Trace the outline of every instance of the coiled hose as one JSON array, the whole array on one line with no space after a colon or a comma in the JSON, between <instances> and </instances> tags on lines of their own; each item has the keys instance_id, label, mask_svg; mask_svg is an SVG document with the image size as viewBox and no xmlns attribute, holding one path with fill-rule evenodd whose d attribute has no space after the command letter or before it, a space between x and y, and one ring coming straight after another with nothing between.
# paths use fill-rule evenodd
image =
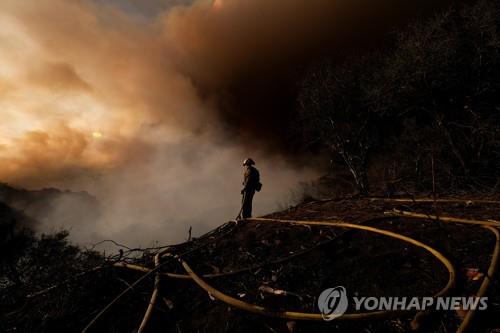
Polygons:
<instances>
[{"instance_id":1,"label":"coiled hose","mask_svg":"<svg viewBox=\"0 0 500 333\"><path fill-rule=\"evenodd\" d=\"M158 294L159 274L178 279L191 279L212 296L236 308L250 312L268 316L299 320L319 320L323 318L320 314L288 311L278 311L242 301L225 294L211 286L192 270L188 263L178 256L173 257L178 259L186 271L188 275L172 273L157 273L155 280L155 287L147 310L140 327L139 332L143 332L150 317ZM433 297L443 296L451 290L455 283L456 272L450 261L435 249L423 243L408 237L389 231L361 225L340 222L324 221L305 221L259 218L252 218L245 220L251 222L268 222L287 223L297 225L313 225L349 228L373 232L404 241L426 250L438 259L447 268L449 276L447 285ZM447 217L409 212L397 210L385 213L394 216L401 216L413 218L432 219L444 222L481 225L495 234L496 242L488 272L481 285L476 297L484 296L491 279L496 270L500 247L500 235L496 227L500 226L500 222ZM500 204L498 201L482 200L438 199L388 199L372 198L372 200L379 200L410 203L469 203ZM387 318L403 314L402 311L373 311L375 312L344 314L336 320L348 320L382 318ZM461 333L465 332L476 311L470 310L466 315L457 331ZM151 269L142 266L123 263L118 263L114 266L133 269L151 273ZM155 256L155 271L158 267L161 256L172 256L167 250ZM209 274L202 276L207 278L230 275L234 272L229 273ZM244 269L239 271L246 271L251 269Z\"/></svg>"},{"instance_id":2,"label":"coiled hose","mask_svg":"<svg viewBox=\"0 0 500 333\"><path fill-rule=\"evenodd\" d=\"M395 209L384 213L388 215L421 219L430 219L447 223L469 224L482 226L492 232L496 239L495 245L490 264L488 270L478 291L475 297L479 298L484 296L491 281L491 279L496 272L500 248L500 232L494 227L500 227L500 222L489 220L487 221L461 218L446 216L441 216L417 213ZM457 333L462 333L466 331L472 320L476 312L476 309L468 311L457 331ZM500 203L500 202L486 201L486 203ZM464 202L462 201L448 201L451 202Z\"/></svg>"},{"instance_id":3,"label":"coiled hose","mask_svg":"<svg viewBox=\"0 0 500 333\"><path fill-rule=\"evenodd\" d=\"M438 251L416 240L393 232L366 226L340 222L316 221L304 221L258 218L246 219L252 222L268 222L289 223L297 225L311 225L336 227L357 229L376 233L404 241L426 250L442 262L448 271L449 275L448 281L445 287L432 297L438 297L447 294L455 284L455 270L451 262ZM216 298L236 308L258 314L274 317L298 320L323 320L323 315L316 313L312 313L285 311L278 311L253 304L242 301L225 294L212 287L193 271L186 261L179 259L187 274L203 289ZM373 312L345 314L335 320L350 320L363 319L386 318L402 315L403 311L375 311Z\"/></svg>"}]
</instances>

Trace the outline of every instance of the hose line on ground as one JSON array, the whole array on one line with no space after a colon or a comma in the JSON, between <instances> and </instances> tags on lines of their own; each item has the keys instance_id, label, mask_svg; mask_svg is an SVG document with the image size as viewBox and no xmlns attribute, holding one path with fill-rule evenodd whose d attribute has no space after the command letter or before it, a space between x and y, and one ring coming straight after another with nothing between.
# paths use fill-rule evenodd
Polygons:
<instances>
[{"instance_id":1,"label":"hose line on ground","mask_svg":"<svg viewBox=\"0 0 500 333\"><path fill-rule=\"evenodd\" d=\"M486 220L488 221L471 219L453 217L445 216L440 216L429 214L425 214L406 211L395 209L391 211L384 212L384 214L388 215L414 218L435 220L443 222L448 222L465 224L469 224L487 226L496 227L500 227L500 221L492 220Z\"/></svg>"},{"instance_id":2,"label":"hose line on ground","mask_svg":"<svg viewBox=\"0 0 500 333\"><path fill-rule=\"evenodd\" d=\"M500 205L500 201L490 200L473 200L465 199L443 198L438 199L426 198L388 198L376 197L372 197L368 200L372 201L396 202L397 203L453 203L472 204L476 203L481 204L487 204Z\"/></svg>"},{"instance_id":3,"label":"hose line on ground","mask_svg":"<svg viewBox=\"0 0 500 333\"><path fill-rule=\"evenodd\" d=\"M319 242L311 247L295 253L288 256L265 262L255 265L230 271L223 272L219 273L205 274L202 275L203 278L214 278L230 276L244 273L256 270L269 265L274 265L282 263L293 259L306 254L318 248L331 242L337 238L333 238L325 241ZM124 262L114 263L113 267L126 268L143 272L147 272L151 271L151 268L139 265L126 263ZM182 274L167 272L159 272L160 275L176 279L184 279L189 280L192 278L186 274Z\"/></svg>"},{"instance_id":4,"label":"hose line on ground","mask_svg":"<svg viewBox=\"0 0 500 333\"><path fill-rule=\"evenodd\" d=\"M129 291L131 290L137 285L145 279L151 274L157 271L161 268L162 265L159 265L139 278L133 283L130 285L117 296L100 311L89 323L82 331L82 333L87 333L89 330L101 316L115 304L122 297Z\"/></svg>"},{"instance_id":5,"label":"hose line on ground","mask_svg":"<svg viewBox=\"0 0 500 333\"><path fill-rule=\"evenodd\" d=\"M481 285L475 297L478 298L483 297L486 293L486 291L497 268L498 258L500 250L500 235L499 231L495 228L488 226L484 226L495 234L496 240L495 246L490 265ZM457 332L458 333L464 333L472 320L476 312L475 309L468 311Z\"/></svg>"},{"instance_id":6,"label":"hose line on ground","mask_svg":"<svg viewBox=\"0 0 500 333\"><path fill-rule=\"evenodd\" d=\"M322 314L287 311L278 311L261 306L245 302L225 294L206 283L202 278L209 278L230 275L252 270L252 267L241 269L237 271L199 276L191 268L188 263L179 256L175 256L180 262L188 274L165 273L163 272L156 275L159 280L159 275L165 275L171 278L180 279L191 279L212 296L236 308L258 314L275 317L300 320L323 320ZM361 225L341 222L288 220L263 218L252 218L245 221L254 222L271 222L286 223L294 225L310 225L340 227L369 231L402 240L424 249L440 260L447 269L449 274L448 282L444 288L432 297L438 297L446 294L454 287L456 274L453 266L450 261L434 248L411 238L389 231ZM485 221L470 219L440 216L396 210L385 212L386 215L425 219L432 219L444 222L480 225L495 233L496 243L488 271L475 297L482 297L485 293L492 277L496 270L497 263L500 250L500 233L493 227L500 227L500 222L492 220ZM421 199L407 198L397 199L374 198L370 200L381 200L393 202L424 203L471 203L500 204L500 201L485 200L435 199ZM375 312L345 314L336 320L345 320L387 318L408 313L401 311L373 311ZM165 251L155 257L155 266L153 270L142 266L125 263L118 263L114 266L128 268L151 273L158 270L159 260L162 256L173 256ZM158 284L155 278L155 286L149 307L143 320L141 327L146 325L157 297L158 291ZM469 310L464 318L457 332L464 333L475 314L475 310ZM282 258L283 262L289 258Z\"/></svg>"},{"instance_id":7,"label":"hose line on ground","mask_svg":"<svg viewBox=\"0 0 500 333\"><path fill-rule=\"evenodd\" d=\"M447 223L453 223L466 224L479 225L491 231L495 235L496 241L490 264L487 273L484 277L483 281L475 297L479 298L484 296L490 283L491 279L496 272L500 248L500 233L495 227L500 227L500 222L495 222L491 220L487 221L480 220L459 218L447 216L437 216L411 212L394 209L393 211L385 212L385 214L395 216L412 218L423 219L430 219ZM465 332L473 318L476 311L475 309L471 309L467 313L457 331L457 333L461 333Z\"/></svg>"},{"instance_id":8,"label":"hose line on ground","mask_svg":"<svg viewBox=\"0 0 500 333\"><path fill-rule=\"evenodd\" d=\"M163 254L169 251L169 247L157 253L154 258L155 267L156 271L154 285L154 289L149 303L142 321L139 328L137 332L140 333L144 333L145 330L150 317L154 309L159 292L160 278L160 273L157 268L160 267L160 259Z\"/></svg>"},{"instance_id":9,"label":"hose line on ground","mask_svg":"<svg viewBox=\"0 0 500 333\"><path fill-rule=\"evenodd\" d=\"M454 285L456 273L454 268L450 261L438 251L425 244L413 239L399 234L384 230L366 226L340 222L316 221L304 221L258 218L246 219L252 222L270 222L287 223L299 225L316 225L347 228L363 230L380 234L407 242L426 250L442 262L448 271L449 275L448 281L445 287L432 297L442 296L448 293ZM323 314L311 313L287 311L278 311L257 305L245 302L225 294L209 285L199 276L192 270L188 263L181 259L179 260L190 277L203 289L216 298L236 308L258 314L274 317L298 320L323 320ZM402 315L404 311L373 311L375 312L345 314L335 319L339 320L349 320L364 319L385 318Z\"/></svg>"},{"instance_id":10,"label":"hose line on ground","mask_svg":"<svg viewBox=\"0 0 500 333\"><path fill-rule=\"evenodd\" d=\"M82 331L82 333L87 333L89 330L101 316L115 304L128 292L141 282L145 280L149 276L153 273L158 272L159 270L166 262L160 264L159 261L154 269L148 269L143 276L142 276L124 290L102 309L85 327ZM203 235L197 239L198 241L203 239L208 238L217 230L222 230L226 226L230 224L236 225L239 223L233 220L228 222L217 228ZM197 250L204 247L212 242L208 242L185 252L182 254L187 254ZM235 229L231 229L222 234L224 236L233 231ZM161 252L165 254L166 250L171 248L167 246L167 248ZM150 316L150 314L144 324L146 325Z\"/></svg>"}]
</instances>

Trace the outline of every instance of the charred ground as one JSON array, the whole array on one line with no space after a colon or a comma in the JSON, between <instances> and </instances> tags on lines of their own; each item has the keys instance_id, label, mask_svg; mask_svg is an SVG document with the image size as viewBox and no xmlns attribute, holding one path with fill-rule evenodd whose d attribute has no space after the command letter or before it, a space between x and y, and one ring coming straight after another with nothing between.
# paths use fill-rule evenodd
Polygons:
<instances>
[{"instance_id":1,"label":"charred ground","mask_svg":"<svg viewBox=\"0 0 500 333\"><path fill-rule=\"evenodd\" d=\"M245 301L281 310L317 312L316 298L327 287L344 285L351 294L377 296L427 296L436 293L446 284L448 276L445 267L425 251L397 240L366 232L339 228L296 226L267 222L243 222L238 224L228 224L205 237L171 247L172 253L180 254L198 274L222 273L250 268L237 274L206 280L212 285L227 294ZM18 239L25 239L18 248L25 248L16 259L20 281L16 281L6 274L3 278L2 307L2 324L7 332L79 331L112 299L145 273L110 266L119 259L153 268L153 255L160 249L139 250L140 257L131 258L134 251L125 249L121 259L117 256L105 258L91 251L82 251L66 243L64 233L40 238L18 231ZM421 241L437 249L453 262L458 272L457 284L451 293L456 296L475 295L483 278L473 280L466 272L476 268L484 275L490 262L495 240L491 232L476 226L452 225L436 221L389 217L383 213L395 208L448 215L485 219L499 216L500 206L470 203L438 204L396 204L361 198L345 198L333 200L307 202L268 217L283 219L341 221L363 224L399 233ZM414 313L394 319L346 322L317 323L275 319L250 314L230 307L212 298L192 281L162 278L161 293L148 327L150 331L187 332L310 332L327 331L350 332L408 332ZM135 287L98 320L90 331L98 332L132 332L138 327L148 303L153 284L152 275ZM500 310L499 280L495 278L488 291L489 301L488 311L480 313L473 324L476 332L489 332L500 325L497 314ZM459 315L453 311L434 313L421 328L426 332L453 332L461 321ZM167 260L161 271L185 273L177 260ZM275 295L268 292L269 288L288 291L288 295Z\"/></svg>"}]
</instances>

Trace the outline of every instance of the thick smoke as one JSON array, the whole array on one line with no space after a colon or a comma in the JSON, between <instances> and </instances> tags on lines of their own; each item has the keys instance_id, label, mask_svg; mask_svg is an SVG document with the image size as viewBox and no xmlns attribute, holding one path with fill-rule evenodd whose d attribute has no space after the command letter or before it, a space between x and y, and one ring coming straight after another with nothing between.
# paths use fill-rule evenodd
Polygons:
<instances>
[{"instance_id":1,"label":"thick smoke","mask_svg":"<svg viewBox=\"0 0 500 333\"><path fill-rule=\"evenodd\" d=\"M256 159L263 175L264 191L256 199L257 213L273 210L299 181L314 178L312 170L292 167L278 155L270 155L266 149L248 145L229 135L218 114L216 93L206 94L194 82L205 77L208 70L199 69L199 75L181 70L179 51L194 41L180 38L184 11L204 11L206 17L213 16L211 4L199 4L169 11L157 16L139 19L113 5L97 5L90 2L55 1L31 2L6 1L1 3L0 32L0 104L2 115L0 151L0 179L12 184L33 188L52 186L88 191L99 198L103 212L96 220L57 219L75 205L63 199L54 209L39 217L43 222L41 232L61 227L70 228L74 239L81 242L110 238L133 245L147 245L155 240L173 242L184 238L190 225L194 226L194 234L200 233L235 216L239 209L239 192L242 175L241 160L249 155Z\"/></svg>"},{"instance_id":2,"label":"thick smoke","mask_svg":"<svg viewBox=\"0 0 500 333\"><path fill-rule=\"evenodd\" d=\"M234 217L238 211L242 159L252 155L263 175L264 190L256 198L257 214L273 210L299 182L312 179L318 175L312 167L292 165L275 148L276 140L282 139L291 95L287 81L290 68L294 68L319 50L340 48L372 28L382 13L389 17L402 15L389 0L375 6L372 1L292 0L231 0L179 2L169 6L159 0L144 3L139 1L77 1L49 0L29 1L3 0L0 5L0 146L0 180L31 188L50 186L90 191L102 202L102 217L92 221L72 220L71 225L74 239L82 242L110 238L135 245L159 241L179 241L191 224L197 234ZM42 230L60 227L54 214L47 213Z\"/></svg>"}]
</instances>

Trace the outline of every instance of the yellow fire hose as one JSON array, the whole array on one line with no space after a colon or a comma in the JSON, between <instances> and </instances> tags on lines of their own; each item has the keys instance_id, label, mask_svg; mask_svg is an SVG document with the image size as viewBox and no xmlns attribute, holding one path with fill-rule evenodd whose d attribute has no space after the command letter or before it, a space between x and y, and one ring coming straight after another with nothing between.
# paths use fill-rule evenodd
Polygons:
<instances>
[{"instance_id":1,"label":"yellow fire hose","mask_svg":"<svg viewBox=\"0 0 500 333\"><path fill-rule=\"evenodd\" d=\"M447 216L440 216L417 213L399 210L393 209L395 210L385 213L391 215L405 217L423 219L431 219L448 223L454 223L467 224L480 225L494 233L496 240L495 246L490 264L488 270L478 291L475 297L479 298L484 296L492 278L496 271L500 249L500 233L495 227L500 227L500 222L486 221L451 217ZM462 333L466 331L475 314L476 310L469 310L463 320L456 333Z\"/></svg>"},{"instance_id":2,"label":"yellow fire hose","mask_svg":"<svg viewBox=\"0 0 500 333\"><path fill-rule=\"evenodd\" d=\"M158 294L159 275L163 275L177 279L191 279L212 296L236 308L258 314L275 317L300 320L323 320L321 314L286 311L278 311L242 301L225 294L209 285L191 269L187 262L178 258L188 275L172 273L157 273L155 281L155 288L149 305L139 331L141 333L149 319ZM389 231L361 225L340 222L322 221L305 221L257 218L246 219L250 222L271 222L286 223L298 225L312 225L348 228L369 231L405 241L428 251L444 264L450 274L447 285L432 297L438 297L446 294L454 287L456 272L450 261L434 248L411 238ZM488 271L476 296L481 298L485 294L491 278L495 274L500 248L500 233L493 227L500 227L500 222L492 220L486 221L460 218L446 217L395 210L385 213L395 216L426 219L433 219L445 222L481 225L495 234L496 244ZM429 199L395 199L373 198L370 200L380 200L405 203L469 203L500 204L500 202L491 200ZM373 311L375 312L345 314L335 319L342 320L385 318L401 315L404 311ZM468 311L457 332L464 332L473 318L475 310ZM132 269L151 273L151 269L142 266L124 263L118 263L114 266ZM203 275L204 278L216 277L230 275L240 271L246 271L247 269L224 273ZM163 256L172 256L165 251L155 256L155 266L159 266L159 259Z\"/></svg>"},{"instance_id":3,"label":"yellow fire hose","mask_svg":"<svg viewBox=\"0 0 500 333\"><path fill-rule=\"evenodd\" d=\"M154 309L159 292L160 278L160 274L158 268L160 265L160 259L163 254L167 253L171 249L167 248L159 252L155 255L154 260L156 272L155 276L154 289L151 298L144 316L139 328L137 332L140 333L144 333L148 322Z\"/></svg>"},{"instance_id":4,"label":"yellow fire hose","mask_svg":"<svg viewBox=\"0 0 500 333\"><path fill-rule=\"evenodd\" d=\"M309 248L296 252L295 253L285 257L251 266L230 271L223 272L219 273L205 274L202 275L203 278L212 278L225 277L240 274L251 271L254 271L268 265L274 265L282 263L303 255L333 240L334 239L330 239L326 241L320 242ZM119 262L112 265L116 267L126 268L147 273L153 269L139 265L131 264L123 262ZM159 272L159 274L168 277L176 279L184 279L189 280L192 278L186 274L182 274L167 272ZM167 254L162 255L167 257Z\"/></svg>"},{"instance_id":5,"label":"yellow fire hose","mask_svg":"<svg viewBox=\"0 0 500 333\"><path fill-rule=\"evenodd\" d=\"M484 226L486 228L494 233L496 238L496 242L490 265L481 285L476 295L477 299L484 296L489 285L492 277L496 271L497 267L498 258L500 250L500 235L499 231L495 228L488 226ZM459 328L456 333L461 333L465 332L468 326L472 320L475 314L476 310L469 310L466 315Z\"/></svg>"},{"instance_id":6,"label":"yellow fire hose","mask_svg":"<svg viewBox=\"0 0 500 333\"><path fill-rule=\"evenodd\" d=\"M437 297L445 295L454 286L456 273L454 268L450 261L446 258L438 251L416 240L399 234L384 230L366 226L340 222L316 221L304 221L258 218L246 219L252 222L268 222L289 223L299 225L315 225L348 228L368 231L380 234L407 242L424 249L428 251L444 264L449 273L449 278L446 286L432 297ZM274 317L301 320L323 320L322 314L286 311L278 311L253 304L242 301L225 294L212 287L196 274L185 261L181 260L183 266L190 277L203 289L216 298L236 308L258 314ZM386 318L401 315L403 311L376 311L372 312L344 314L343 316L336 318L336 320L350 320L363 319Z\"/></svg>"},{"instance_id":7,"label":"yellow fire hose","mask_svg":"<svg viewBox=\"0 0 500 333\"><path fill-rule=\"evenodd\" d=\"M500 201L490 200L472 200L466 199L444 198L433 199L431 198L387 198L371 197L369 201L380 201L400 203L455 203L472 204L476 203L481 204L500 204Z\"/></svg>"},{"instance_id":8,"label":"yellow fire hose","mask_svg":"<svg viewBox=\"0 0 500 333\"><path fill-rule=\"evenodd\" d=\"M412 212L395 209L392 211L385 212L385 214L390 215L406 217L414 218L427 219L437 220L442 222L446 222L466 224L480 225L485 226L500 227L500 221L492 220L480 220L461 218L454 217L440 216L429 214L416 213Z\"/></svg>"}]
</instances>

